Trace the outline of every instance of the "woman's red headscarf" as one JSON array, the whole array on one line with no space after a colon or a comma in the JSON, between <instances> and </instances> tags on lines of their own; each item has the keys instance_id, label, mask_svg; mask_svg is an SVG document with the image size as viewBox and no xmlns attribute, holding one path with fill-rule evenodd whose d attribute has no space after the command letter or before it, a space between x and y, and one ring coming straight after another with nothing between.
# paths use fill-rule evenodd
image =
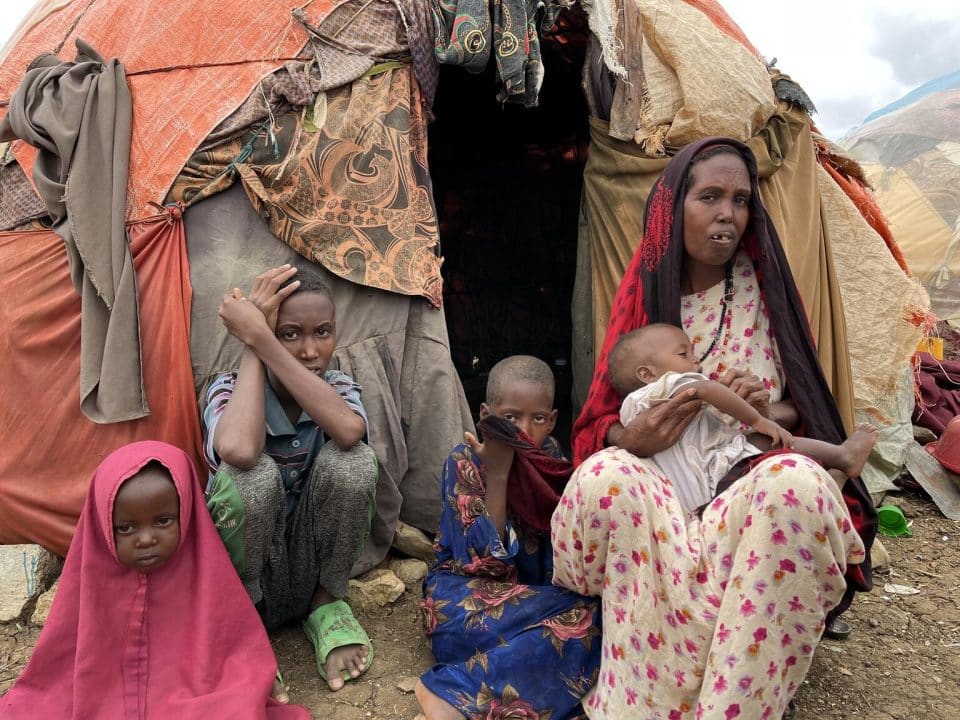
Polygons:
<instances>
[{"instance_id":1,"label":"woman's red headscarf","mask_svg":"<svg viewBox=\"0 0 960 720\"><path fill-rule=\"evenodd\" d=\"M269 699L277 666L266 632L237 575L207 511L192 462L185 452L165 443L148 441L129 444L110 454L95 471L48 618L27 667L7 695L0 699L0 716L11 719L58 718L115 718L119 719L168 718L207 720L214 718L310 718L302 706L281 705ZM114 502L121 484L153 460L168 469L180 499L180 546L166 564L147 575L122 565L117 558L112 521Z\"/></svg>"},{"instance_id":2,"label":"woman's red headscarf","mask_svg":"<svg viewBox=\"0 0 960 720\"><path fill-rule=\"evenodd\" d=\"M747 167L751 182L750 219L740 247L752 259L780 354L788 391L801 417L803 435L833 443L842 442L845 436L842 420L820 366L808 319L775 228L761 201L756 160L747 145L729 138L711 137L687 145L670 161L648 197L645 211L643 239L625 271L613 301L610 320L585 405L573 427L573 450L575 466L606 445L606 433L619 419L620 400L609 381L607 359L614 344L625 333L651 323L669 323L680 327L680 276L684 255L683 212L688 172L698 154L712 147L724 144L738 153ZM861 479L852 477L842 490L854 523L868 550L866 563L848 568L849 584L860 590L870 590L872 575L868 552L876 533L876 511ZM849 592L840 609L849 605Z\"/></svg>"}]
</instances>

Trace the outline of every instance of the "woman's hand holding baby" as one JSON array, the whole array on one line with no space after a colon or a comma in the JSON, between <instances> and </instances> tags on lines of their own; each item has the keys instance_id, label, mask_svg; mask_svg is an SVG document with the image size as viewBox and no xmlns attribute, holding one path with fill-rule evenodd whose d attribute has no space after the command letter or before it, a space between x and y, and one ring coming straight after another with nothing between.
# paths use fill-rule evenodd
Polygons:
<instances>
[{"instance_id":1,"label":"woman's hand holding baby","mask_svg":"<svg viewBox=\"0 0 960 720\"><path fill-rule=\"evenodd\" d=\"M770 394L758 376L746 370L739 368L730 368L719 381L754 408L765 418L770 416Z\"/></svg>"},{"instance_id":2,"label":"woman's hand holding baby","mask_svg":"<svg viewBox=\"0 0 960 720\"><path fill-rule=\"evenodd\" d=\"M648 410L641 411L626 428L618 424L611 428L608 437L609 441L639 457L649 457L675 444L703 406L694 390L683 390L672 397Z\"/></svg>"}]
</instances>

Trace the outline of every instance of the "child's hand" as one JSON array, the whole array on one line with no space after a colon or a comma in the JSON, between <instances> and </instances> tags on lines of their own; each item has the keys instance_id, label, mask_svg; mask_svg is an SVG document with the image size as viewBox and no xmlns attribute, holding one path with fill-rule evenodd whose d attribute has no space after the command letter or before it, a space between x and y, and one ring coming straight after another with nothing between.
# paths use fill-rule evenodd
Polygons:
<instances>
[{"instance_id":1,"label":"child's hand","mask_svg":"<svg viewBox=\"0 0 960 720\"><path fill-rule=\"evenodd\" d=\"M279 290L281 285L296 274L297 268L289 264L285 264L268 270L256 277L249 300L264 316L271 332L276 332L277 316L279 307L285 299L299 287L300 281L295 281Z\"/></svg>"},{"instance_id":2,"label":"child's hand","mask_svg":"<svg viewBox=\"0 0 960 720\"><path fill-rule=\"evenodd\" d=\"M778 424L767 418L762 417L750 427L755 432L771 437L773 447L779 446L787 449L793 447L794 439L792 435Z\"/></svg>"},{"instance_id":3,"label":"child's hand","mask_svg":"<svg viewBox=\"0 0 960 720\"><path fill-rule=\"evenodd\" d=\"M488 479L501 479L506 480L514 458L514 449L505 443L495 439L489 439L482 444L473 434L467 432L464 437L466 442L486 467Z\"/></svg>"},{"instance_id":4,"label":"child's hand","mask_svg":"<svg viewBox=\"0 0 960 720\"><path fill-rule=\"evenodd\" d=\"M218 312L229 333L249 347L255 342L258 332L266 331L272 333L262 312L251 302L244 297L238 288L224 296Z\"/></svg>"}]
</instances>

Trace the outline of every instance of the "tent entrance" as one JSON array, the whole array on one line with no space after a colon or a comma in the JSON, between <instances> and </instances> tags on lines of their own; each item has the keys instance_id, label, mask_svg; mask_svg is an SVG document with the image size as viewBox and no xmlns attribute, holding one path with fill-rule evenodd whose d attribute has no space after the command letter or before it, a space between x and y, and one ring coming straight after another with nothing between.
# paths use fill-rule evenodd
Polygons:
<instances>
[{"instance_id":1,"label":"tent entrance","mask_svg":"<svg viewBox=\"0 0 960 720\"><path fill-rule=\"evenodd\" d=\"M473 76L456 67L443 67L435 107L437 119L430 127L429 159L440 226L445 309L453 359L475 417L482 401L488 372L496 362L512 354L531 354L551 364L557 381L558 437L565 445L571 433L571 305L575 275L580 196L588 143L587 111L580 86L584 45L576 34L547 36L542 46L545 77L537 109L501 105L496 101L492 71Z\"/></svg>"}]
</instances>

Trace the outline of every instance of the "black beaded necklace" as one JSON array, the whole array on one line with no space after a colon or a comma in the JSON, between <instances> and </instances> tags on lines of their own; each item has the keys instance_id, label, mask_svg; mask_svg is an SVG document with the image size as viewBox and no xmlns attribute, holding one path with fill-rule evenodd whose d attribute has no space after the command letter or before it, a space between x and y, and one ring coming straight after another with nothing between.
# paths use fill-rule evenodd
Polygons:
<instances>
[{"instance_id":1,"label":"black beaded necklace","mask_svg":"<svg viewBox=\"0 0 960 720\"><path fill-rule=\"evenodd\" d=\"M716 346L723 332L724 324L729 304L733 298L733 262L728 262L725 268L724 291L721 301L721 310L719 322L710 345L707 349L700 357L698 361L700 364L709 356Z\"/></svg>"}]
</instances>

